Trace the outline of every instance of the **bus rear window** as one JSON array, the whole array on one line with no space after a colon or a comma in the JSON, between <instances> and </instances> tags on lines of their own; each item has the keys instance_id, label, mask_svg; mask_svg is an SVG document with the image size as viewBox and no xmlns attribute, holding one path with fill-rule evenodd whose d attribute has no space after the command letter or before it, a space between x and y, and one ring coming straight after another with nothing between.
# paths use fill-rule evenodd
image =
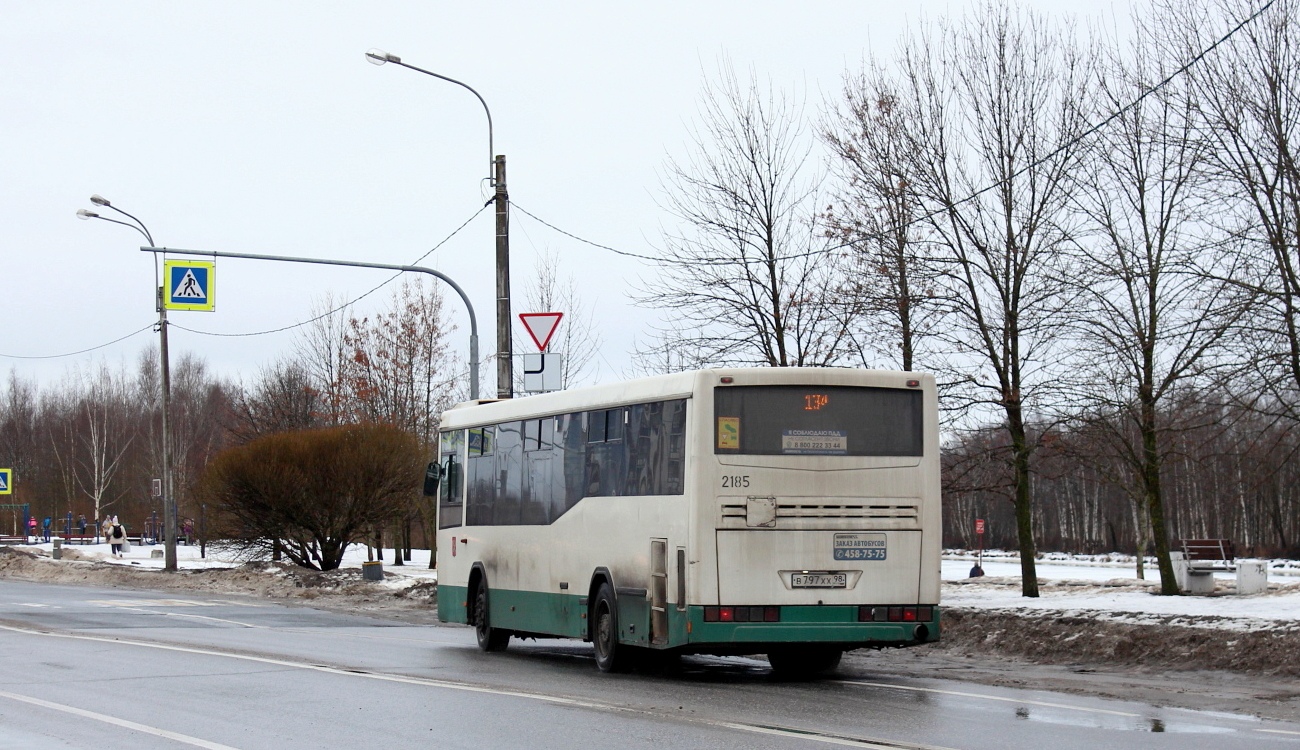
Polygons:
<instances>
[{"instance_id":1,"label":"bus rear window","mask_svg":"<svg viewBox=\"0 0 1300 750\"><path fill-rule=\"evenodd\" d=\"M753 455L911 456L923 455L922 392L918 390L836 386L779 386L730 386L715 388L715 453Z\"/></svg>"}]
</instances>

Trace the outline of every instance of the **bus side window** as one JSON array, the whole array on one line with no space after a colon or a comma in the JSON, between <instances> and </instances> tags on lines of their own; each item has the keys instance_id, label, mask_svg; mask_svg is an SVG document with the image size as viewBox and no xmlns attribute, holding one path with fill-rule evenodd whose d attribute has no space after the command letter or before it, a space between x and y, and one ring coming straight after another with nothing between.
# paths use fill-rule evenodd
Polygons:
<instances>
[{"instance_id":1,"label":"bus side window","mask_svg":"<svg viewBox=\"0 0 1300 750\"><path fill-rule=\"evenodd\" d=\"M586 412L587 440L588 443L601 443L605 441L606 437L606 410Z\"/></svg>"},{"instance_id":2,"label":"bus side window","mask_svg":"<svg viewBox=\"0 0 1300 750\"><path fill-rule=\"evenodd\" d=\"M622 408L617 408L606 411L605 430L605 441L617 441L622 439L623 433L626 409Z\"/></svg>"}]
</instances>

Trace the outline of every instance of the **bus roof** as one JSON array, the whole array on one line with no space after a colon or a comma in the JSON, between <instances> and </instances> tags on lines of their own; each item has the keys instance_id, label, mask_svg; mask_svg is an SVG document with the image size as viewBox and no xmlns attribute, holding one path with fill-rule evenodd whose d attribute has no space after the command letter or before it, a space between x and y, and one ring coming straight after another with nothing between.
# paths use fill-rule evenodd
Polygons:
<instances>
[{"instance_id":1,"label":"bus roof","mask_svg":"<svg viewBox=\"0 0 1300 750\"><path fill-rule=\"evenodd\" d=\"M718 383L722 377L736 378L736 385L794 384L811 382L829 385L851 385L905 388L907 380L919 380L922 388L933 389L933 376L929 374L840 368L763 367L759 368L725 368L688 371L503 400L481 399L477 402L463 402L442 413L441 429L450 429L507 422L612 406L691 397L699 388Z\"/></svg>"}]
</instances>

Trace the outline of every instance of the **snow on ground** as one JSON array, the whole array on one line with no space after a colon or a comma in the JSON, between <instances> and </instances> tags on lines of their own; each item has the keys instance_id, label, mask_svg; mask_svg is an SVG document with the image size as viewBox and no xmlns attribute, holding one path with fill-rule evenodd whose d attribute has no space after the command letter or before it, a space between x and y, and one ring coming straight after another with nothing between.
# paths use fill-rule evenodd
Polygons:
<instances>
[{"instance_id":1,"label":"snow on ground","mask_svg":"<svg viewBox=\"0 0 1300 750\"><path fill-rule=\"evenodd\" d=\"M1101 618L1118 622L1175 625L1233 630L1300 629L1300 581L1294 561L1274 561L1270 566L1268 592L1250 596L1235 595L1235 574L1230 572L1215 573L1216 591L1212 596L1159 596L1159 573L1152 560L1147 560L1145 581L1136 578L1133 558L1117 556L1057 557L1036 562L1036 572L1041 584L1039 598L1021 597L1020 561L1004 552L985 553L982 578L968 578L976 557L972 554L954 551L944 555L942 604L946 606L992 610L1040 611Z\"/></svg>"},{"instance_id":2,"label":"snow on ground","mask_svg":"<svg viewBox=\"0 0 1300 750\"><path fill-rule=\"evenodd\" d=\"M1013 552L985 551L983 561L984 577L972 579L968 576L975 554L956 549L945 553L942 565L942 606L1025 613L1039 612L1100 618L1117 622L1175 625L1230 630L1300 630L1300 561L1271 561L1268 592L1250 596L1235 595L1235 576L1231 573L1216 574L1217 590L1213 596L1158 596L1159 574L1152 560L1147 563L1146 581L1136 578L1133 558L1119 555L1074 556L1051 554L1038 561L1036 568L1040 583L1040 598L1033 599L1020 596L1020 565ZM137 568L163 568L162 545L135 545L121 558L112 558L108 544L64 546L68 559L105 562ZM436 571L428 570L429 550L413 550L412 560L403 566L393 566L393 550L383 550L385 581L375 586L398 589L436 580ZM235 568L241 561L224 555L219 548L209 547L207 558L201 558L198 546L178 546L178 564L182 569ZM359 569L368 558L365 545L352 545L345 555L343 568ZM52 544L25 545L30 550L49 557Z\"/></svg>"},{"instance_id":3,"label":"snow on ground","mask_svg":"<svg viewBox=\"0 0 1300 750\"><path fill-rule=\"evenodd\" d=\"M112 556L110 544L67 544L62 548L69 559L103 562L142 568L162 569L165 564L164 545L133 545L119 558ZM224 553L220 547L210 545L203 551L199 546L177 545L177 565L181 569L235 568L245 561ZM394 551L386 548L382 554L385 573L404 578L436 581L437 571L429 569L430 550L412 549L412 559L401 566L394 566ZM366 545L354 544L344 554L342 568L360 568L369 558ZM37 552L46 556L52 555L52 542L28 545L19 545L20 549Z\"/></svg>"}]
</instances>

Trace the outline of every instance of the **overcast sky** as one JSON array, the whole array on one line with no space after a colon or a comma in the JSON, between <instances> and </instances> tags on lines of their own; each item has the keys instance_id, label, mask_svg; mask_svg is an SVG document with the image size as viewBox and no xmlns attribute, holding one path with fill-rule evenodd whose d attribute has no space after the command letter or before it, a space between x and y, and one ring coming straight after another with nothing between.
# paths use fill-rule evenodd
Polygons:
<instances>
[{"instance_id":1,"label":"overcast sky","mask_svg":"<svg viewBox=\"0 0 1300 750\"><path fill-rule=\"evenodd\" d=\"M492 109L496 152L507 155L510 196L518 206L574 234L635 253L654 254L668 218L658 204L665 156L684 153L702 82L725 56L742 73L751 68L784 89L803 91L811 116L871 50L888 55L907 23L965 9L966 3L701 1L640 3L434 2L77 2L0 0L0 355L0 366L49 383L77 364L131 362L158 338L149 330L89 354L51 359L14 359L82 350L124 336L155 321L153 259L138 250L144 239L125 227L74 217L95 192L146 222L159 246L410 264L477 212L488 198L488 126L481 105L464 89L399 67L367 65L363 52L376 47L475 87ZM516 314L540 251L559 252L562 276L573 275L598 317L602 346L597 380L626 377L635 341L650 339L655 313L630 304L630 287L651 268L569 239L515 211L510 231ZM175 325L216 334L244 334L293 325L308 318L325 293L350 300L388 278L383 272L226 259L217 262L217 312L172 312ZM476 303L484 355L495 350L493 217L490 208L423 262L457 279ZM248 377L294 345L294 331L249 337L204 335L172 327L172 352L198 352L221 376ZM460 322L452 347L467 351L467 328L458 298L446 300ZM384 304L387 289L356 305L362 315ZM1042 0L1030 6L1050 9L1063 4ZM526 337L515 351L532 350Z\"/></svg>"}]
</instances>

